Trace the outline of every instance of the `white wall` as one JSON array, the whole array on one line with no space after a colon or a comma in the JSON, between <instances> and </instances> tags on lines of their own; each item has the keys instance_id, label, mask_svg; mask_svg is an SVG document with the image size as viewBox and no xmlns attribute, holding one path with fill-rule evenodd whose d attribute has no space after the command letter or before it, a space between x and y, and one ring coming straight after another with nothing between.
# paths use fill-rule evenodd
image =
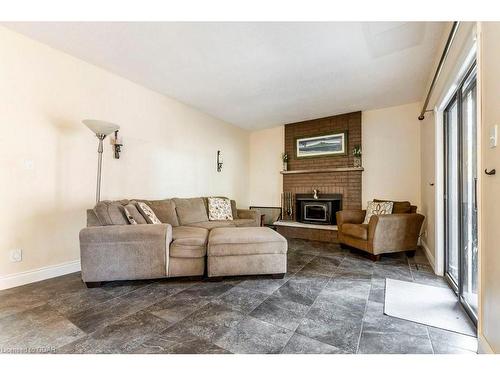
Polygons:
<instances>
[{"instance_id":1,"label":"white wall","mask_svg":"<svg viewBox=\"0 0 500 375\"><path fill-rule=\"evenodd\" d=\"M366 207L366 202L375 198L397 200L407 200L420 208L420 124L417 118L420 109L418 102L404 105L375 110L366 111L362 112L362 141L363 149L362 162L365 170L362 175L362 191L363 207Z\"/></svg>"},{"instance_id":2,"label":"white wall","mask_svg":"<svg viewBox=\"0 0 500 375\"><path fill-rule=\"evenodd\" d=\"M436 185L435 160L435 115L431 112L426 114L425 120L419 123L421 135L420 145L421 149L420 162L421 160L421 179L420 183L421 195L421 204L420 211L425 217L422 231L421 242L428 254L428 258L435 268L436 261L434 253L435 245L435 215L436 207L435 203Z\"/></svg>"},{"instance_id":3,"label":"white wall","mask_svg":"<svg viewBox=\"0 0 500 375\"><path fill-rule=\"evenodd\" d=\"M226 195L235 198L241 207L248 205L249 133L200 112L173 99L163 96L89 64L0 27L0 131L0 187L3 200L0 222L0 277L51 265L77 260L79 256L78 233L85 224L85 209L94 205L97 152L97 139L80 121L86 118L96 118L120 124L125 146L120 160L113 159L109 140L105 143L102 199L110 199L130 197L159 198L178 196ZM23 262L9 263L9 249L23 248ZM216 152L219 148L223 152L225 164L222 173L216 173Z\"/></svg>"},{"instance_id":4,"label":"white wall","mask_svg":"<svg viewBox=\"0 0 500 375\"><path fill-rule=\"evenodd\" d=\"M281 155L284 149L284 126L255 131L250 134L250 173L249 177L250 185L250 196L249 200L251 205L262 206L281 207L281 196L283 179L280 173L282 169L282 165Z\"/></svg>"},{"instance_id":5,"label":"white wall","mask_svg":"<svg viewBox=\"0 0 500 375\"><path fill-rule=\"evenodd\" d=\"M468 57L474 42L475 22L461 22L445 63L428 104L427 109L436 111L426 113L424 121L420 122L421 132L421 192L422 212L426 217L422 239L422 244L427 247L429 259L434 262L435 273L442 274L444 265L443 224L443 202L444 186L443 163L443 147L442 106L448 101L449 93L455 89L460 76L464 74L463 68ZM444 48L449 32L448 28L443 35L441 45L437 51L429 79L429 86ZM434 182L434 187L428 184ZM427 94L426 90L423 95Z\"/></svg>"}]
</instances>

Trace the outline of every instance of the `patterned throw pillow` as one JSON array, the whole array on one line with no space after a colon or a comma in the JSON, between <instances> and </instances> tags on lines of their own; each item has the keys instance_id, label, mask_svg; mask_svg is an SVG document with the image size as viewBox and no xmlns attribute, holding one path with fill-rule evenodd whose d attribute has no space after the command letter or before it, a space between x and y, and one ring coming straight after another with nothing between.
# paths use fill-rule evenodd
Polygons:
<instances>
[{"instance_id":1,"label":"patterned throw pillow","mask_svg":"<svg viewBox=\"0 0 500 375\"><path fill-rule=\"evenodd\" d=\"M392 214L393 206L394 202L379 202L369 201L367 205L365 220L364 220L363 224L368 224L372 215L383 215Z\"/></svg>"},{"instance_id":2,"label":"patterned throw pillow","mask_svg":"<svg viewBox=\"0 0 500 375\"><path fill-rule=\"evenodd\" d=\"M126 216L129 223L130 224L135 225L139 224L137 222L129 211L126 207L123 207L123 208L125 215Z\"/></svg>"},{"instance_id":3,"label":"patterned throw pillow","mask_svg":"<svg viewBox=\"0 0 500 375\"><path fill-rule=\"evenodd\" d=\"M208 207L209 219L210 221L217 220L233 220L230 199L225 198L208 197Z\"/></svg>"},{"instance_id":4,"label":"patterned throw pillow","mask_svg":"<svg viewBox=\"0 0 500 375\"><path fill-rule=\"evenodd\" d=\"M146 203L142 202L136 202L136 206L139 211L144 217L149 224L161 224L161 222L157 217L153 211Z\"/></svg>"}]
</instances>

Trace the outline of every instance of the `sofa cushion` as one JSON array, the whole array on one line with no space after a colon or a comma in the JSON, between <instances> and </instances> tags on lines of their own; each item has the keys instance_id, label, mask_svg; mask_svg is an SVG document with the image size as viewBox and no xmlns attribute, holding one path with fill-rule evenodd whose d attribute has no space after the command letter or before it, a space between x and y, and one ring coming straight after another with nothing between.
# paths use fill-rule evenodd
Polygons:
<instances>
[{"instance_id":1,"label":"sofa cushion","mask_svg":"<svg viewBox=\"0 0 500 375\"><path fill-rule=\"evenodd\" d=\"M234 220L233 221L234 225L235 225L238 227L254 227L258 226L256 221L253 219L236 219Z\"/></svg>"},{"instance_id":2,"label":"sofa cushion","mask_svg":"<svg viewBox=\"0 0 500 375\"><path fill-rule=\"evenodd\" d=\"M138 199L137 201L146 203L154 212L155 214L162 223L166 223L170 224L174 227L179 226L179 222L177 216L175 208L175 204L172 199L156 200L146 200Z\"/></svg>"},{"instance_id":3,"label":"sofa cushion","mask_svg":"<svg viewBox=\"0 0 500 375\"><path fill-rule=\"evenodd\" d=\"M208 217L206 207L203 198L174 198L173 200L175 204L176 211L180 226L193 223L208 221Z\"/></svg>"},{"instance_id":4,"label":"sofa cushion","mask_svg":"<svg viewBox=\"0 0 500 375\"><path fill-rule=\"evenodd\" d=\"M277 232L269 228L264 227L252 228L216 228L210 231L208 249L208 257L252 255L265 254L287 254L287 240Z\"/></svg>"},{"instance_id":5,"label":"sofa cushion","mask_svg":"<svg viewBox=\"0 0 500 375\"><path fill-rule=\"evenodd\" d=\"M123 209L123 203L127 204L129 201L122 202L118 201L114 202L110 201L101 201L96 204L94 208L94 212L102 225L128 225L129 223L127 218Z\"/></svg>"},{"instance_id":6,"label":"sofa cushion","mask_svg":"<svg viewBox=\"0 0 500 375\"><path fill-rule=\"evenodd\" d=\"M286 239L281 235L272 229L264 227L249 227L245 228L215 228L210 233L210 244L224 244L226 243L239 244L274 242L286 242Z\"/></svg>"},{"instance_id":7,"label":"sofa cushion","mask_svg":"<svg viewBox=\"0 0 500 375\"><path fill-rule=\"evenodd\" d=\"M208 197L208 216L210 221L215 220L233 220L230 200L226 198L212 197Z\"/></svg>"},{"instance_id":8,"label":"sofa cushion","mask_svg":"<svg viewBox=\"0 0 500 375\"><path fill-rule=\"evenodd\" d=\"M206 256L207 249L205 245L203 246L192 246L174 243L169 247L169 256L172 258L202 258Z\"/></svg>"},{"instance_id":9,"label":"sofa cushion","mask_svg":"<svg viewBox=\"0 0 500 375\"><path fill-rule=\"evenodd\" d=\"M225 227L234 227L236 226L233 220L218 220L214 221L208 221L188 224L187 226L192 227L204 228L210 230L214 228Z\"/></svg>"},{"instance_id":10,"label":"sofa cushion","mask_svg":"<svg viewBox=\"0 0 500 375\"><path fill-rule=\"evenodd\" d=\"M389 202L393 202L393 209L392 213L394 214L411 213L411 203L408 201L391 201ZM375 199L372 201L377 202L384 202L389 200L385 200Z\"/></svg>"},{"instance_id":11,"label":"sofa cushion","mask_svg":"<svg viewBox=\"0 0 500 375\"><path fill-rule=\"evenodd\" d=\"M172 227L172 232L173 244L191 246L205 246L207 242L208 234L208 230L203 228L192 227L184 226Z\"/></svg>"},{"instance_id":12,"label":"sofa cushion","mask_svg":"<svg viewBox=\"0 0 500 375\"><path fill-rule=\"evenodd\" d=\"M346 224L342 224L341 230L343 235L347 235L353 237L364 240L368 240L368 224L358 224L344 223Z\"/></svg>"}]
</instances>

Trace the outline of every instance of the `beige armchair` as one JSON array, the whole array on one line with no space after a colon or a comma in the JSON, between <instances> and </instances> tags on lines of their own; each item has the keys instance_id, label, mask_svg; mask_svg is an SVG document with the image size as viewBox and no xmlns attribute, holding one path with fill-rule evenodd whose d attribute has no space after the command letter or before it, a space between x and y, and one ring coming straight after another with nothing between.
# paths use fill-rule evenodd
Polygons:
<instances>
[{"instance_id":1,"label":"beige armchair","mask_svg":"<svg viewBox=\"0 0 500 375\"><path fill-rule=\"evenodd\" d=\"M375 261L380 259L380 254L406 251L411 256L415 252L422 224L424 220L424 216L416 213L416 206L411 206L409 202L394 202L393 214L385 215L372 216L368 224L363 224L367 210L343 210L336 213L339 243L365 251L371 254L371 259Z\"/></svg>"}]
</instances>

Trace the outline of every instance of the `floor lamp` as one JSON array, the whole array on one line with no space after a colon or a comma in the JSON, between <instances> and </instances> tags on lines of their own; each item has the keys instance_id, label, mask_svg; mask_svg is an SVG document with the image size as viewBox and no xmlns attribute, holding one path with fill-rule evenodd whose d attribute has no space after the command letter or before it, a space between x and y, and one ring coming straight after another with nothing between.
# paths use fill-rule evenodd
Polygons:
<instances>
[{"instance_id":1,"label":"floor lamp","mask_svg":"<svg viewBox=\"0 0 500 375\"><path fill-rule=\"evenodd\" d=\"M100 200L101 174L102 164L103 142L107 135L119 130L120 126L115 124L103 121L87 119L82 121L91 131L95 134L99 141L98 148L98 162L97 177L96 200L97 204Z\"/></svg>"}]
</instances>

